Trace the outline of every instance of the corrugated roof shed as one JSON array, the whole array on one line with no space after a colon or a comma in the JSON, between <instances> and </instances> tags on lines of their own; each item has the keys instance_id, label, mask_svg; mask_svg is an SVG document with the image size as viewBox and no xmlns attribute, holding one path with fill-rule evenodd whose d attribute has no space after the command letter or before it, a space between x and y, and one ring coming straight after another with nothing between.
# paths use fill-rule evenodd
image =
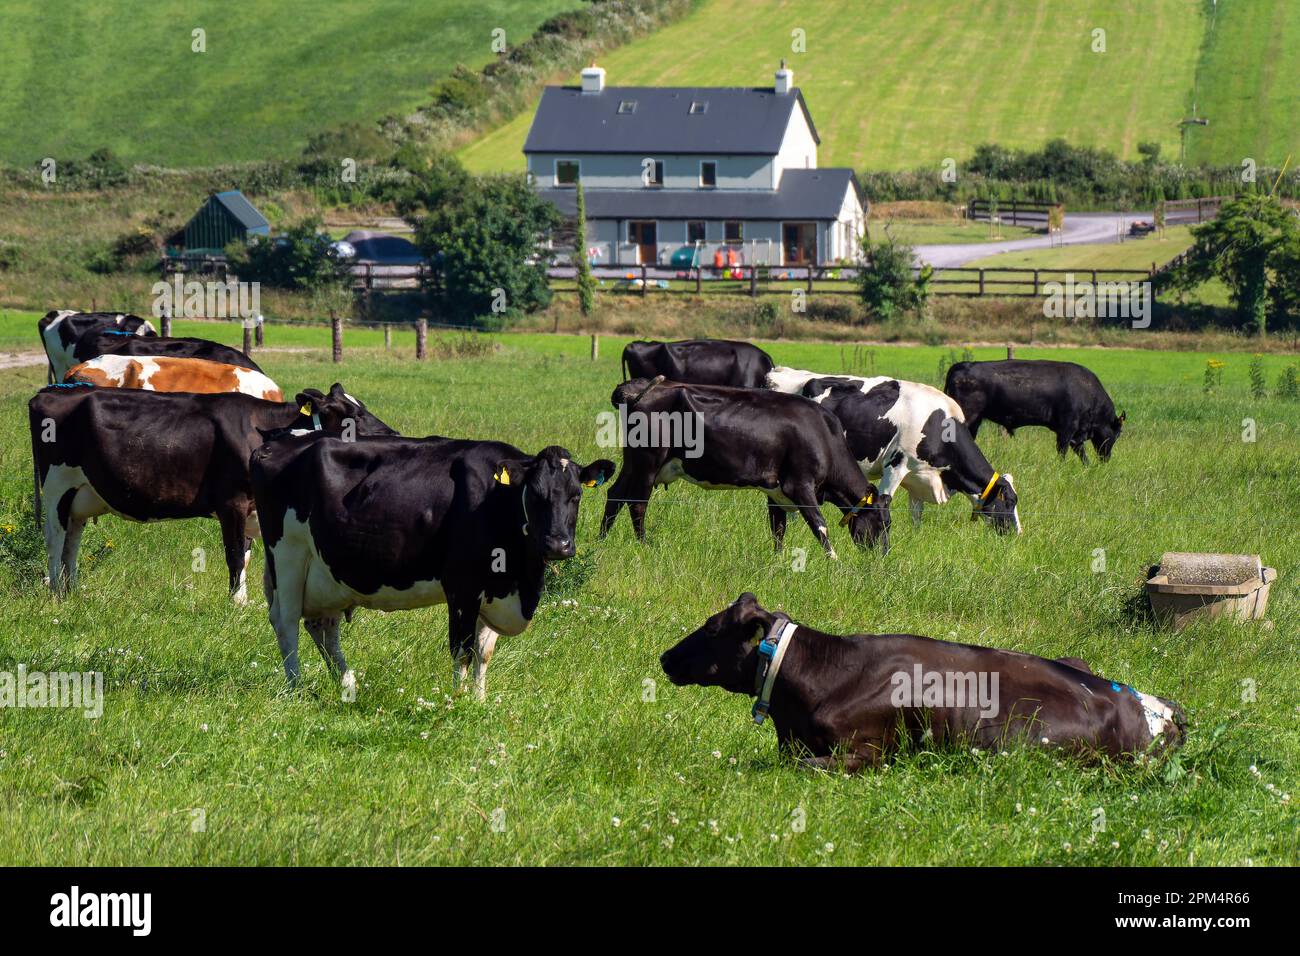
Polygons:
<instances>
[{"instance_id":1,"label":"corrugated roof shed","mask_svg":"<svg viewBox=\"0 0 1300 956\"><path fill-rule=\"evenodd\" d=\"M584 93L579 87L548 87L543 91L523 152L684 154L713 153L771 155L779 151L794 108L801 108L815 140L821 142L800 91L779 95L771 88L705 87L607 87L599 93Z\"/></svg>"}]
</instances>

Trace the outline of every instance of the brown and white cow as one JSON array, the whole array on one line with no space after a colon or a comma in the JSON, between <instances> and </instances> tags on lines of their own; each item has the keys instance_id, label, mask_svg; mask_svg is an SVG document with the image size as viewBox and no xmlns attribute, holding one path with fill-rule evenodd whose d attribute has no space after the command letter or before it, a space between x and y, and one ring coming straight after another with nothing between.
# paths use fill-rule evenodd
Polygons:
<instances>
[{"instance_id":1,"label":"brown and white cow","mask_svg":"<svg viewBox=\"0 0 1300 956\"><path fill-rule=\"evenodd\" d=\"M1179 704L1097 675L1079 658L1048 659L1014 651L938 640L911 634L830 634L761 607L752 593L744 594L662 655L661 667L674 685L712 686L757 698L752 712L757 723L771 715L781 752L819 769L842 768L849 772L878 764L905 745L1001 747L1014 740L1059 749L1084 757L1144 755L1175 749L1184 742L1186 720Z\"/></svg>"},{"instance_id":2,"label":"brown and white cow","mask_svg":"<svg viewBox=\"0 0 1300 956\"><path fill-rule=\"evenodd\" d=\"M77 365L69 370L63 381L99 386L165 392L212 393L238 393L278 402L283 401L283 394L278 385L262 372L204 359L154 356L103 355Z\"/></svg>"}]
</instances>

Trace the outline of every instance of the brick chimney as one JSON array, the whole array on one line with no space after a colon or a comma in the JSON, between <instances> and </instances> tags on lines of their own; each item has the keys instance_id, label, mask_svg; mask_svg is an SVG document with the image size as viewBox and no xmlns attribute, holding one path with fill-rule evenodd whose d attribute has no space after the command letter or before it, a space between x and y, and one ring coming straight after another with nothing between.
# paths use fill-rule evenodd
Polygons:
<instances>
[{"instance_id":1,"label":"brick chimney","mask_svg":"<svg viewBox=\"0 0 1300 956\"><path fill-rule=\"evenodd\" d=\"M775 74L775 92L778 94L788 94L794 89L793 78L793 71L788 68L785 59L780 60L780 67Z\"/></svg>"},{"instance_id":2,"label":"brick chimney","mask_svg":"<svg viewBox=\"0 0 1300 956\"><path fill-rule=\"evenodd\" d=\"M593 63L590 67L581 70L581 88L583 93L601 93L605 86L606 71Z\"/></svg>"}]
</instances>

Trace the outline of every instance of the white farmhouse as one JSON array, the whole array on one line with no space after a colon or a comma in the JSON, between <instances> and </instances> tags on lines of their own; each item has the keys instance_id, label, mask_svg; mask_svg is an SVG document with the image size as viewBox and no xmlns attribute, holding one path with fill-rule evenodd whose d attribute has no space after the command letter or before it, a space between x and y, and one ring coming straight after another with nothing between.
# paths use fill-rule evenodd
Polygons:
<instances>
[{"instance_id":1,"label":"white farmhouse","mask_svg":"<svg viewBox=\"0 0 1300 956\"><path fill-rule=\"evenodd\" d=\"M639 264L686 267L696 260L703 264L821 265L858 260L867 208L854 172L846 168L817 168L818 135L804 100L783 61L771 88L705 87L606 87L604 69L594 66L582 70L580 87L549 86L544 90L524 147L528 171L539 191L569 217L575 214L576 183L583 183L588 223L585 250L597 265Z\"/></svg>"}]
</instances>

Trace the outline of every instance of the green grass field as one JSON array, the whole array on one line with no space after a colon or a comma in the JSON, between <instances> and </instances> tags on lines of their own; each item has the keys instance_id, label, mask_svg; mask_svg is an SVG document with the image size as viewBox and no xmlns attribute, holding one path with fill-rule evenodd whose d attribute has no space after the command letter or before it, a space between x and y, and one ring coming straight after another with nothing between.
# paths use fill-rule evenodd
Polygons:
<instances>
[{"instance_id":1,"label":"green grass field","mask_svg":"<svg viewBox=\"0 0 1300 956\"><path fill-rule=\"evenodd\" d=\"M1238 165L1250 157L1260 164L1280 165L1288 155L1300 154L1300 140L1295 119L1300 107L1300 5L1290 1L1264 2L1257 0L1219 0L1217 20L1209 31L1209 39L1197 73L1194 99L1200 116L1210 118L1209 126L1188 129L1188 160L1194 162L1212 162Z\"/></svg>"},{"instance_id":2,"label":"green grass field","mask_svg":"<svg viewBox=\"0 0 1300 956\"><path fill-rule=\"evenodd\" d=\"M954 4L933 0L907 0L870 6L803 0L713 0L686 19L604 57L610 85L771 85L778 59L787 57L807 100L821 137L820 163L861 169L935 167L948 157L963 161L980 142L1033 148L1056 136L1135 157L1138 142L1154 140L1175 151L1179 140L1175 126L1190 97L1203 25L1199 0L1091 0L1072 4L1053 0L999 0L977 4ZM531 111L466 147L460 155L471 170L522 170L521 150L531 119ZM1106 53L1092 53L1092 30L1106 29ZM792 30L805 30L806 53L791 52ZM1236 61L1234 69L1251 72L1251 62Z\"/></svg>"},{"instance_id":3,"label":"green grass field","mask_svg":"<svg viewBox=\"0 0 1300 956\"><path fill-rule=\"evenodd\" d=\"M24 404L43 379L42 368L0 371L0 669L103 670L106 711L98 721L67 711L14 710L0 718L0 863L781 864L1286 864L1300 856L1293 797L1300 760L1297 645L1300 403L1249 397L1246 355L1230 354L1215 392L1201 391L1208 354L1024 349L1022 355L1074 358L1096 369L1129 420L1109 466L1058 460L1046 431L980 435L993 466L1013 473L1022 496L1025 535L1007 540L968 520L964 502L931 509L914 529L900 500L889 558L855 551L833 523L842 560L831 564L810 548L806 570L794 571L792 548L813 545L806 529L792 524L784 560L773 557L761 498L674 485L649 504L649 544L636 544L625 516L605 543L595 538L604 493L589 492L580 516L578 557L564 565L530 630L497 646L486 703L451 697L445 608L385 615L363 611L343 631L344 650L362 675L358 701L344 704L304 635L305 691L288 695L260 593L244 610L227 603L215 521L132 525L108 517L86 531L80 594L56 604L40 586L43 546L28 517L31 473ZM1040 751L906 753L881 771L849 778L806 771L778 760L772 729L751 724L748 701L719 691L671 687L657 667L658 654L744 590L808 623L834 631L910 631L1056 656L1083 655L1101 674L1183 702L1192 720L1187 748L1170 764L1084 766ZM595 420L618 377L619 340L606 338L594 363L585 337L507 335L491 355L416 364L408 334L386 356L375 333L356 332L343 367L328 363L325 329L276 330L276 342L313 350L264 354L265 369L288 390L339 381L399 430L507 439L530 451L561 442L584 462L598 455ZM1153 632L1140 613L1140 579L1164 550L1256 551L1281 572L1270 606L1271 627L1215 623L1173 634ZM879 347L855 354L858 367L933 382L946 349ZM854 351L826 345L770 343L777 361L836 372ZM36 316L8 313L0 345L16 347ZM1270 385L1291 357L1265 356ZM237 329L207 325L207 334L234 343ZM1245 417L1257 421L1257 442L1240 440ZM206 549L209 570L193 572L193 549ZM1093 572L1098 548L1105 549L1106 571Z\"/></svg>"},{"instance_id":4,"label":"green grass field","mask_svg":"<svg viewBox=\"0 0 1300 956\"><path fill-rule=\"evenodd\" d=\"M387 113L400 113L427 101L431 85L460 62L477 69L492 58L491 30L503 27L509 42L521 42L548 16L575 7L575 0L444 0L415 4L399 0L369 0L364 4L299 0L240 4L237 11L217 0L110 0L90 6L70 0L10 0L0 10L0 161L31 165L48 156L63 160L82 157L105 145L129 161L183 166L213 165L294 155L312 133L345 121L372 121ZM193 29L206 30L206 53L191 52Z\"/></svg>"}]
</instances>

